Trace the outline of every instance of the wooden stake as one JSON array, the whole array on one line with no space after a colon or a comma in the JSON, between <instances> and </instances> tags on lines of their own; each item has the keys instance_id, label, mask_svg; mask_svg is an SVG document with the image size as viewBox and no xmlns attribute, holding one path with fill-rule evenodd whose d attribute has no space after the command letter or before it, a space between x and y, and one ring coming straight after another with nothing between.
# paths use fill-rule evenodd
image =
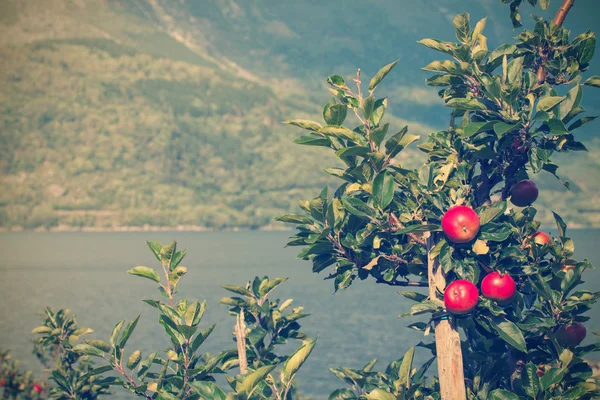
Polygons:
<instances>
[{"instance_id":1,"label":"wooden stake","mask_svg":"<svg viewBox=\"0 0 600 400\"><path fill-rule=\"evenodd\" d=\"M447 319L439 319L434 322L437 361L441 395L443 400L462 400L466 399L466 391L465 386L463 361L459 333L454 322ZM429 296L432 301L437 301L441 302L437 297L436 290L443 292L446 286L445 278L437 257L434 259L428 258L428 266ZM427 241L428 254L435 245L434 235L430 235Z\"/></svg>"}]
</instances>

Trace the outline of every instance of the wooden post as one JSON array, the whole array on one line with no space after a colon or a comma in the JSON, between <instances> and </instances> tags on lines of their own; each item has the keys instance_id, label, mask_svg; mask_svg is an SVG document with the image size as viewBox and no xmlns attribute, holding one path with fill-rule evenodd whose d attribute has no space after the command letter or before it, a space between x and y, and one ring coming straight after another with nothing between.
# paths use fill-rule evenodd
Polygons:
<instances>
[{"instance_id":1,"label":"wooden post","mask_svg":"<svg viewBox=\"0 0 600 400\"><path fill-rule=\"evenodd\" d=\"M434 323L437 360L441 397L444 400L466 400L466 395L463 362L459 333L454 322L447 319L437 319ZM428 257L428 268L429 296L432 301L439 301L437 297L436 291L444 291L446 284L445 278L437 257L433 260ZM428 254L435 245L434 235L430 235L427 239L427 246Z\"/></svg>"}]
</instances>

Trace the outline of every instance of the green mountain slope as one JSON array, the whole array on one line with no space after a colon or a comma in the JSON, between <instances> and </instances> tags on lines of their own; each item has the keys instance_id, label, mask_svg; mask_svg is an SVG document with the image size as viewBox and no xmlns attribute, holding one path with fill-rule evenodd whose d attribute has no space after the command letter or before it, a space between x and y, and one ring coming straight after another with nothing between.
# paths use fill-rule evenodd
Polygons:
<instances>
[{"instance_id":1,"label":"green mountain slope","mask_svg":"<svg viewBox=\"0 0 600 400\"><path fill-rule=\"evenodd\" d=\"M336 163L325 151L292 144L299 132L279 122L294 117L319 118L320 105L328 100L322 77L335 71L350 75L358 65L367 73L374 73L380 65L401 56L403 68L397 68L386 86L396 129L408 123L412 132L423 135L446 124L447 112L432 91L419 84L425 76L418 69L435 56L413 42L422 35L427 18L434 18L430 28L440 37L453 34L447 19L460 10L452 1L430 2L427 8L407 8L408 2L381 0L367 7L355 2L341 10L325 2L312 1L304 3L255 1L173 2L155 0L107 1L5 1L0 7L0 193L0 226L6 228L155 226L258 227L270 224L273 217L297 208L296 199L313 197L322 186L332 182L321 170ZM600 204L596 201L600 168L598 158L590 154L565 157L563 174L573 181L574 192L568 193L550 177L539 176L544 189L541 202L581 225L600 225ZM507 10L498 4L473 2L475 12L483 14ZM491 27L490 37L511 35L505 19ZM400 162L415 164L421 155L413 150ZM600 149L600 143L588 139L589 148ZM590 97L592 111L599 97ZM434 7L442 12L427 17ZM547 221L552 217L549 211L542 214Z\"/></svg>"}]
</instances>

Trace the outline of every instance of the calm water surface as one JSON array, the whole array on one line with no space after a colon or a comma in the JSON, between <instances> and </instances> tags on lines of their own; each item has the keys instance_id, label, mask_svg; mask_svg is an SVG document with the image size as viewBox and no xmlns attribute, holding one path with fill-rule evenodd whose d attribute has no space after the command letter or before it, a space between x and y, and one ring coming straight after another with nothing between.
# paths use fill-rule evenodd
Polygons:
<instances>
[{"instance_id":1,"label":"calm water surface","mask_svg":"<svg viewBox=\"0 0 600 400\"><path fill-rule=\"evenodd\" d=\"M396 294L395 288L364 281L334 295L332 283L311 272L310 263L295 259L298 248L284 248L289 232L117 233L0 233L0 348L9 350L29 368L39 371L38 363L31 353L31 329L39 325L38 313L46 306L72 309L80 326L93 328L95 332L91 337L106 339L115 323L122 319L131 319L141 313L140 323L128 345L129 350L139 349L146 354L152 349L167 347L169 343L157 321L157 313L140 300L160 297L153 282L126 275L126 270L137 265L157 266L157 262L145 245L145 240L178 241L179 247L189 249L185 262L188 272L181 284L179 297L205 299L210 306L203 320L204 327L217 322L215 331L203 346L204 351L216 352L222 349L235 347L232 339L233 319L218 301L228 293L218 286L224 284L242 284L258 275L282 276L291 278L274 293L280 298L294 298L294 305L303 305L310 317L301 321L305 333L318 339L317 347L298 375L302 391L316 399L326 399L329 392L345 385L328 372L328 368L338 366L359 367L378 357L380 370L389 362L400 357L412 345L427 338L405 326L424 318L396 319L397 314L408 311L411 302ZM576 257L589 259L600 267L599 230L570 230L570 236L576 241ZM586 273L587 289L599 290L600 269ZM600 330L600 318L594 318L586 324L588 332ZM430 355L421 348L416 361L424 361ZM589 315L593 317L600 316L597 306Z\"/></svg>"}]
</instances>

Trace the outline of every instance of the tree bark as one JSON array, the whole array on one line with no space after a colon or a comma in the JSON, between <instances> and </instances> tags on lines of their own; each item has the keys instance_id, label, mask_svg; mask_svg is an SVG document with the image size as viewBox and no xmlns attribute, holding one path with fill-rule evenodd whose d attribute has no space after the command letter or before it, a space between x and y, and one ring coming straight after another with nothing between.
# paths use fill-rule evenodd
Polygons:
<instances>
[{"instance_id":1,"label":"tree bark","mask_svg":"<svg viewBox=\"0 0 600 400\"><path fill-rule=\"evenodd\" d=\"M561 6L554 19L554 23L558 26L561 26L565 19L570 9L573 5L575 1L576 0L564 0Z\"/></svg>"},{"instance_id":2,"label":"tree bark","mask_svg":"<svg viewBox=\"0 0 600 400\"><path fill-rule=\"evenodd\" d=\"M448 319L437 319L434 323L437 361L441 396L443 400L462 400L466 399L466 393L464 377L464 371L460 337L455 322ZM437 299L437 290L443 292L446 285L445 277L437 258L434 259L428 258L429 299L433 301L441 301ZM434 235L430 235L427 241L428 254L435 245Z\"/></svg>"}]
</instances>

